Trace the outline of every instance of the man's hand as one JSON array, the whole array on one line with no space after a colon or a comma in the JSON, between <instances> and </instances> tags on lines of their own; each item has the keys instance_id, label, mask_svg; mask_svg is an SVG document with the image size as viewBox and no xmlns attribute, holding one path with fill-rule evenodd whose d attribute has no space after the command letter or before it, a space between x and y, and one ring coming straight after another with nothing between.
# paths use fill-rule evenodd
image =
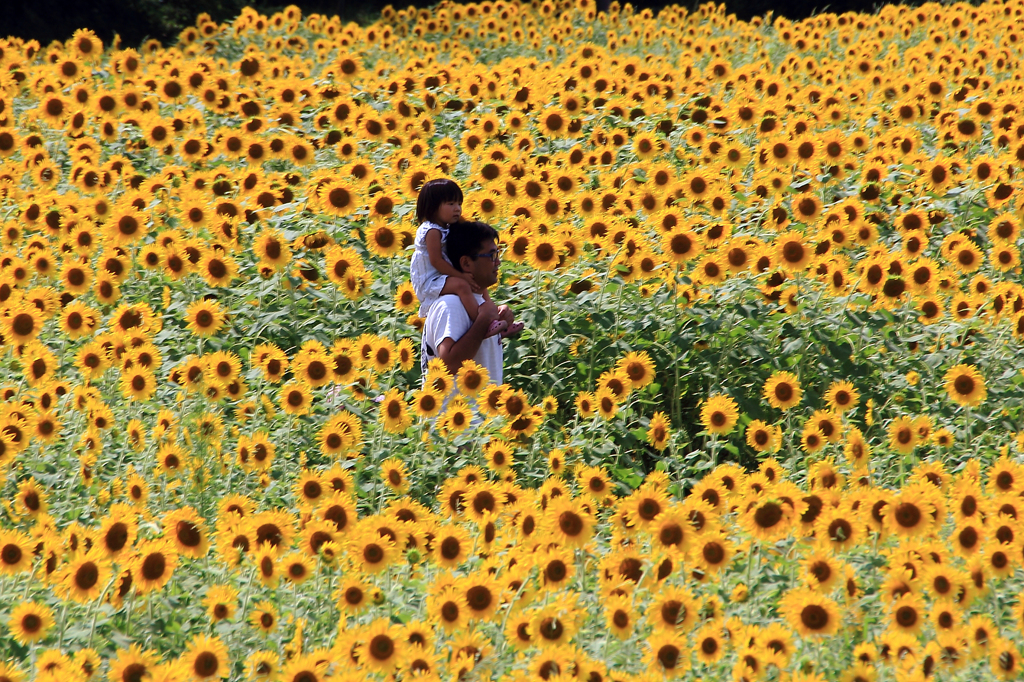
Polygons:
<instances>
[{"instance_id":1,"label":"man's hand","mask_svg":"<svg viewBox=\"0 0 1024 682\"><path fill-rule=\"evenodd\" d=\"M486 317L486 324L485 329L489 327L490 323L499 318L499 310L497 305L489 298L485 298L484 302L478 305L478 314L476 322L479 322L481 317Z\"/></svg>"}]
</instances>

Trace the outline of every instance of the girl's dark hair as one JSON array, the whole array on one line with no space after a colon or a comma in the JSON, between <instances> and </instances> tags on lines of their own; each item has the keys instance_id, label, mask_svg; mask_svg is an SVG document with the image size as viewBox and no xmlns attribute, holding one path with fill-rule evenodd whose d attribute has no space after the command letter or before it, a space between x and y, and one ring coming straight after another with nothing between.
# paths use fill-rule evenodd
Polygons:
<instances>
[{"instance_id":1,"label":"girl's dark hair","mask_svg":"<svg viewBox=\"0 0 1024 682\"><path fill-rule=\"evenodd\" d=\"M455 269L462 271L460 264L461 257L465 255L470 256L476 255L479 251L482 243L488 240L498 241L498 233L491 225L477 221L458 221L450 225L446 245L446 251L449 259Z\"/></svg>"},{"instance_id":2,"label":"girl's dark hair","mask_svg":"<svg viewBox=\"0 0 1024 682\"><path fill-rule=\"evenodd\" d=\"M463 202L463 194L461 189L454 181L447 179L437 179L426 182L420 189L417 200L416 217L418 223L430 220L434 217L442 204L450 201Z\"/></svg>"}]
</instances>

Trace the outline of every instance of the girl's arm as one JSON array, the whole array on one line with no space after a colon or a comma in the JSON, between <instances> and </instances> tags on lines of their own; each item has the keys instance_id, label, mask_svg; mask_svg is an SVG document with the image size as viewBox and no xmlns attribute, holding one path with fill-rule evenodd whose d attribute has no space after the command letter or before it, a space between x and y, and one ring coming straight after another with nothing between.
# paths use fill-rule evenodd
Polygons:
<instances>
[{"instance_id":1,"label":"girl's arm","mask_svg":"<svg viewBox=\"0 0 1024 682\"><path fill-rule=\"evenodd\" d=\"M440 230L432 228L427 231L425 238L425 244L431 265L439 272L444 275L451 277L457 277L463 279L472 280L470 276L455 269L443 256L441 252L442 246Z\"/></svg>"}]
</instances>

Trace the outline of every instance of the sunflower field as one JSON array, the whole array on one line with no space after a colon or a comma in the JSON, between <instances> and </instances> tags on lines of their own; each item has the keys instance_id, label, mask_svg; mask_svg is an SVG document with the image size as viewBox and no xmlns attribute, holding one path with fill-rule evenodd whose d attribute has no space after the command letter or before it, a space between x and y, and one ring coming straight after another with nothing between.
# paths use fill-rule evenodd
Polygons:
<instances>
[{"instance_id":1,"label":"sunflower field","mask_svg":"<svg viewBox=\"0 0 1024 682\"><path fill-rule=\"evenodd\" d=\"M591 0L498 1L385 11L366 27L290 8L268 17L249 10L223 25L203 15L172 45L106 46L87 28L49 47L9 36L0 51L0 681L649 682L660 679L813 682L1017 679L1024 669L1024 309L1020 256L1024 179L1024 1L886 6L877 13L738 20L720 5L638 12L617 3L600 13ZM464 189L463 213L500 230L503 275L494 295L527 324L522 337L504 342L506 385L470 361L453 377L442 364L419 369L421 317L408 276L418 187L444 176Z\"/></svg>"}]
</instances>

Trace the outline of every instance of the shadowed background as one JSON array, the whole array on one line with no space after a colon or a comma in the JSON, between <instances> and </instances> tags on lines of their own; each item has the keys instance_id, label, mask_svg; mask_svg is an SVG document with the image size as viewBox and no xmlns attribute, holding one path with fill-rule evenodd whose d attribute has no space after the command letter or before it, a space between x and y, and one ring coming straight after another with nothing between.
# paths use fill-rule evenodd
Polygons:
<instances>
[{"instance_id":1,"label":"shadowed background","mask_svg":"<svg viewBox=\"0 0 1024 682\"><path fill-rule=\"evenodd\" d=\"M87 27L93 29L108 46L115 34L120 34L123 46L137 46L146 38L156 38L167 44L172 43L183 28L194 24L195 18L200 12L208 12L216 21L224 21L237 15L244 6L249 5L268 15L293 3L302 8L304 15L315 13L340 16L343 20L364 23L372 21L389 0L300 0L290 3L237 0L6 0L0 10L0 38L12 35L38 40L44 46L54 40L66 40L78 28ZM770 0L733 0L727 3L727 11L745 19L771 11L792 19L800 19L817 12L873 11L877 6L876 2L865 0L836 0L828 4L826 0L790 0L784 3ZM390 0L397 9L409 6L430 7L434 0ZM634 0L634 7L657 10L669 3L659 0ZM698 3L680 2L694 8Z\"/></svg>"}]
</instances>

